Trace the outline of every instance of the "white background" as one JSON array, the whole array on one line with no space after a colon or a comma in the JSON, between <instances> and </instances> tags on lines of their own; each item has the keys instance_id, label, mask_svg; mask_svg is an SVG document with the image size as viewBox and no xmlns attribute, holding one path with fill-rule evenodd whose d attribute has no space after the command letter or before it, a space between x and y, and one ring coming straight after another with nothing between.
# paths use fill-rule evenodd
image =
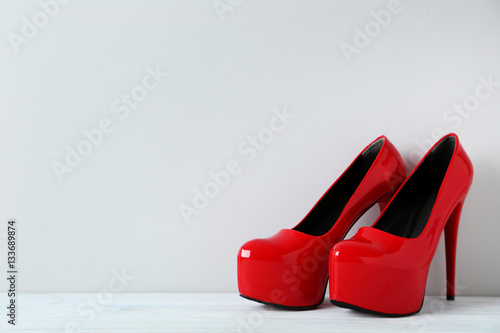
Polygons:
<instances>
[{"instance_id":1,"label":"white background","mask_svg":"<svg viewBox=\"0 0 500 333\"><path fill-rule=\"evenodd\" d=\"M500 191L500 86L496 88L472 110L461 116L448 110L473 98L481 77L500 83L500 1L400 1L399 12L348 60L340 49L343 42L355 46L357 31L376 22L370 11L387 9L388 1L232 1L232 10L218 13L212 1L75 1L62 5L43 27L15 49L8 36L22 36L22 27L42 10L38 1L1 1L0 6L0 187L0 258L6 259L5 231L8 218L16 218L19 226L19 287L21 292L97 292L105 288L115 269L136 277L127 286L126 292L237 292L236 257L239 246L251 238L271 236L281 228L293 228L360 151L381 133L394 143L411 169L423 150L446 133L456 131L473 162L476 175L460 223L457 270L459 295L500 295L498 258L500 226L498 215ZM209 172L222 170L230 160L237 160L242 171L187 224L178 208L180 204L192 205L195 188L201 189L211 181ZM115 127L71 173L64 174L60 182L51 164L65 162L67 145L74 149L85 138L81 131L94 129L107 117ZM275 108L296 116L250 163L237 147L267 126ZM110 105L141 84L148 67L170 73L124 120ZM427 294L442 294L445 285L444 250L440 244L428 277ZM368 226L378 215L375 207L359 224Z\"/></svg>"}]
</instances>

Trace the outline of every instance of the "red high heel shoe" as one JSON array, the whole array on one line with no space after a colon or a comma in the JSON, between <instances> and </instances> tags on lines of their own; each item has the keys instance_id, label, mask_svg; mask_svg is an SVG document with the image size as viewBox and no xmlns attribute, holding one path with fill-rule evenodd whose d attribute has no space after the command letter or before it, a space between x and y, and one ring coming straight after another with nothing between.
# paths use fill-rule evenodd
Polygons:
<instances>
[{"instance_id":1,"label":"red high heel shoe","mask_svg":"<svg viewBox=\"0 0 500 333\"><path fill-rule=\"evenodd\" d=\"M461 209L472 181L473 171L472 165L460 143L456 134L448 134L432 147L397 191L373 226L361 228L351 239L340 242L334 246L330 255L330 297L333 304L343 307L390 316L403 316L417 313L422 308L428 271L443 229L445 235L447 267L447 299L454 300L455 282L455 258L458 226Z\"/></svg>"},{"instance_id":2,"label":"red high heel shoe","mask_svg":"<svg viewBox=\"0 0 500 333\"><path fill-rule=\"evenodd\" d=\"M385 136L381 136L369 145L351 164L315 205L302 221L292 229L283 229L270 238L251 240L242 246L238 254L238 283L240 295L245 298L259 302L294 309L311 309L322 303L328 279L328 257L332 246L343 238L357 219L374 204L386 202L404 179L406 171L402 158L398 152Z\"/></svg>"}]
</instances>

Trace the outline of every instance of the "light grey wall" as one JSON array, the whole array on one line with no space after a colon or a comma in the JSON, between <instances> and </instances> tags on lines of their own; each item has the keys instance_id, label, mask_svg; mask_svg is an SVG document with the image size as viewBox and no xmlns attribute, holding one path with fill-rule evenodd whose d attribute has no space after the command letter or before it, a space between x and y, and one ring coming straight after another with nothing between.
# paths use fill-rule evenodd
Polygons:
<instances>
[{"instance_id":1,"label":"light grey wall","mask_svg":"<svg viewBox=\"0 0 500 333\"><path fill-rule=\"evenodd\" d=\"M0 267L4 267L6 222L16 217L19 227L19 287L22 292L97 292L107 287L114 275L126 273L127 292L236 292L236 250L248 239L270 236L282 228L293 228L360 151L377 136L385 133L401 152L410 168L433 142L447 132L457 132L473 162L476 175L461 219L458 250L458 293L468 295L500 295L498 258L500 226L497 208L500 195L500 85L500 1L488 1L372 1L76 1L56 6L52 0L0 2L0 115ZM207 185L213 196L206 207L191 212L188 224L178 208L192 206L193 194L211 182L210 174L229 167L233 173L222 189ZM444 286L444 249L440 244L430 272L427 289L430 294L442 293ZM251 149L249 137L260 134L267 144ZM359 224L369 225L379 213L375 207ZM277 112L291 114L286 121L273 120ZM68 149L87 154L80 159L68 153ZM93 144L82 132L91 132Z\"/></svg>"}]
</instances>

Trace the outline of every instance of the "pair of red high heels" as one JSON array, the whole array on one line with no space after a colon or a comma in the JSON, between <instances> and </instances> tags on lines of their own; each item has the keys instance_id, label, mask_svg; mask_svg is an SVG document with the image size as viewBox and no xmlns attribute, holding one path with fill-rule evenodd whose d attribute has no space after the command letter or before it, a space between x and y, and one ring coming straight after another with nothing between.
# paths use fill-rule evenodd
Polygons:
<instances>
[{"instance_id":1,"label":"pair of red high heels","mask_svg":"<svg viewBox=\"0 0 500 333\"><path fill-rule=\"evenodd\" d=\"M455 261L458 225L461 209L472 181L473 169L470 160L462 147L456 134L451 133L445 136L431 148L407 178L405 165L399 153L384 135L379 137L362 152L327 191L300 223L292 229L283 229L270 238L251 240L243 245L238 254L238 283L241 296L259 302L292 309L311 309L322 303L329 277L331 302L338 306L393 316L403 316L418 312L422 306L429 267L443 230L445 236L447 279L447 299L454 299L455 287ZM363 227L350 239L341 241L359 217L375 203L379 203L382 212L372 227Z\"/></svg>"}]
</instances>

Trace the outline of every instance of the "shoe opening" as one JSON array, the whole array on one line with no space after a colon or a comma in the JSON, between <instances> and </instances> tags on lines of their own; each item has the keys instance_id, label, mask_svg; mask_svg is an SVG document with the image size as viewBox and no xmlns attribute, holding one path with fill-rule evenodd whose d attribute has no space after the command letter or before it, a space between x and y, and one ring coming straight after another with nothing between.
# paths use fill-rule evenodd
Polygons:
<instances>
[{"instance_id":1,"label":"shoe opening","mask_svg":"<svg viewBox=\"0 0 500 333\"><path fill-rule=\"evenodd\" d=\"M419 165L415 171L406 181L396 196L373 227L401 237L410 238L415 238L419 236L424 229L427 223L435 203L438 193L447 171L456 145L456 138L453 136L446 137L431 150Z\"/></svg>"},{"instance_id":2,"label":"shoe opening","mask_svg":"<svg viewBox=\"0 0 500 333\"><path fill-rule=\"evenodd\" d=\"M349 200L356 190L362 181L378 155L384 143L385 139L381 137L369 146L356 158L348 169L344 173L324 195L304 219L293 229L310 235L317 236L323 235L329 231L337 221Z\"/></svg>"}]
</instances>

